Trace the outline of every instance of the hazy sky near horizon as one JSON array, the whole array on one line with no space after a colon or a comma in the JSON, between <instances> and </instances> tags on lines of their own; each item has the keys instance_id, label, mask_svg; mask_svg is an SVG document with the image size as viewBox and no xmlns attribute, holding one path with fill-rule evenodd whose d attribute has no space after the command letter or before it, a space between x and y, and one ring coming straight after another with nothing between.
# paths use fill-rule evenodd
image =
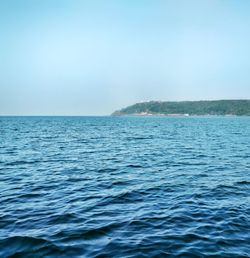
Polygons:
<instances>
[{"instance_id":1,"label":"hazy sky near horizon","mask_svg":"<svg viewBox=\"0 0 250 258\"><path fill-rule=\"evenodd\" d=\"M190 100L213 99L237 99L250 98L250 0L126 0L122 1L110 0L82 0L0 0L0 114L11 115L103 115L136 102L152 100Z\"/></svg>"}]
</instances>

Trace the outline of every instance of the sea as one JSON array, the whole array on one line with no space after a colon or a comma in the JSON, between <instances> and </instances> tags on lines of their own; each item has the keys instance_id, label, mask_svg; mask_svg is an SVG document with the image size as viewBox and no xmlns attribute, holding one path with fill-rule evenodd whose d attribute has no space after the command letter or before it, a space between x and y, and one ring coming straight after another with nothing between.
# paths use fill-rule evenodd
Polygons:
<instances>
[{"instance_id":1,"label":"sea","mask_svg":"<svg viewBox=\"0 0 250 258\"><path fill-rule=\"evenodd\" d=\"M124 116L118 117L105 116L101 117L0 117L0 258L15 257L31 258L42 257L100 257L134 258L142 257L250 257L250 117L223 117L217 116L191 117L142 117Z\"/></svg>"}]
</instances>

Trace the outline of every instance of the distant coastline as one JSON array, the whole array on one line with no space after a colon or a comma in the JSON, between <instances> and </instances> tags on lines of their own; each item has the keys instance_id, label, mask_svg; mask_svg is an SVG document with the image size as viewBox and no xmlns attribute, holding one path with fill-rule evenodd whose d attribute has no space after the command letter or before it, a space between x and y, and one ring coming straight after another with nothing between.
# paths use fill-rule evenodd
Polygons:
<instances>
[{"instance_id":1,"label":"distant coastline","mask_svg":"<svg viewBox=\"0 0 250 258\"><path fill-rule=\"evenodd\" d=\"M175 116L179 117L198 116L250 116L250 100L203 100L201 101L153 101L137 103L135 104L114 112L110 115L115 116L122 116L126 115L141 116Z\"/></svg>"}]
</instances>

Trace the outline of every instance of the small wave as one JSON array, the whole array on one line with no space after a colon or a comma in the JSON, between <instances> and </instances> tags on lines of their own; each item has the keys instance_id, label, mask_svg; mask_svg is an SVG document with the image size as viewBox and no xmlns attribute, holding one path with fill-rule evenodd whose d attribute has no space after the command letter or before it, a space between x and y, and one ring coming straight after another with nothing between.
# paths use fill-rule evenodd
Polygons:
<instances>
[{"instance_id":1,"label":"small wave","mask_svg":"<svg viewBox=\"0 0 250 258\"><path fill-rule=\"evenodd\" d=\"M53 225L72 223L76 223L80 221L79 217L75 214L71 213L63 213L65 214L54 215L50 216L49 219L49 224Z\"/></svg>"},{"instance_id":2,"label":"small wave","mask_svg":"<svg viewBox=\"0 0 250 258\"><path fill-rule=\"evenodd\" d=\"M1 257L14 257L43 257L47 254L52 253L55 255L61 255L63 254L63 250L58 246L50 241L40 238L31 237L27 236L12 236L14 237L10 237L3 239L0 240L0 246L2 246L0 253Z\"/></svg>"},{"instance_id":3,"label":"small wave","mask_svg":"<svg viewBox=\"0 0 250 258\"><path fill-rule=\"evenodd\" d=\"M34 161L28 161L20 160L22 161L17 161L9 162L4 165L8 166L12 166L25 165L30 165L41 162L36 160Z\"/></svg>"},{"instance_id":4,"label":"small wave","mask_svg":"<svg viewBox=\"0 0 250 258\"><path fill-rule=\"evenodd\" d=\"M86 240L97 239L102 237L107 236L112 233L112 232L118 228L119 228L122 226L118 223L114 223L116 222L112 223L109 223L109 224L98 227L95 227L87 229L80 229L69 232L67 231L61 231L57 233L52 237L57 238L58 238L70 241L72 242L73 241L85 239Z\"/></svg>"},{"instance_id":5,"label":"small wave","mask_svg":"<svg viewBox=\"0 0 250 258\"><path fill-rule=\"evenodd\" d=\"M132 168L143 168L143 166L138 164L130 164L125 167Z\"/></svg>"},{"instance_id":6,"label":"small wave","mask_svg":"<svg viewBox=\"0 0 250 258\"><path fill-rule=\"evenodd\" d=\"M153 137L154 136L145 137L141 137L137 136L139 137L128 137L127 136L126 141L132 141L143 140L152 139Z\"/></svg>"},{"instance_id":7,"label":"small wave","mask_svg":"<svg viewBox=\"0 0 250 258\"><path fill-rule=\"evenodd\" d=\"M244 181L239 181L235 183L238 185L246 185L246 186L250 185L250 181L248 181L242 180Z\"/></svg>"}]
</instances>

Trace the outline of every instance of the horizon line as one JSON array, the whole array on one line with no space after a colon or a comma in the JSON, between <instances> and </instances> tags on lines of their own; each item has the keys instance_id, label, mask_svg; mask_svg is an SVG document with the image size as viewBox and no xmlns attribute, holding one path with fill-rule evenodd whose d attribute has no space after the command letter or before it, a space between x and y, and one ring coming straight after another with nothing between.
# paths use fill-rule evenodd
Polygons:
<instances>
[{"instance_id":1,"label":"horizon line","mask_svg":"<svg viewBox=\"0 0 250 258\"><path fill-rule=\"evenodd\" d=\"M103 117L112 115L114 112L121 109L117 109L108 114L0 114L0 117ZM246 98L247 99L215 99L191 100L147 100L149 101L145 100L138 102L133 103L135 104L129 104L124 108L138 104L152 102L197 102L216 101L250 101L250 99Z\"/></svg>"}]
</instances>

